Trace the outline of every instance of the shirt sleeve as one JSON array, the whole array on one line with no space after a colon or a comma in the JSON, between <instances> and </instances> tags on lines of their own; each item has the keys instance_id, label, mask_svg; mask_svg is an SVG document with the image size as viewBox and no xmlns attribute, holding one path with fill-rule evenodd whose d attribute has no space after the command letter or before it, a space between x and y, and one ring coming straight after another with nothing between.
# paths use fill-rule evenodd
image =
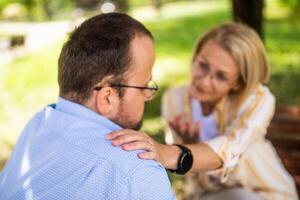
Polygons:
<instances>
[{"instance_id":1,"label":"shirt sleeve","mask_svg":"<svg viewBox=\"0 0 300 200\"><path fill-rule=\"evenodd\" d=\"M168 144L178 143L182 143L182 139L172 130L168 123L168 121L177 115L183 112L183 103L182 90L185 90L180 88L181 89L170 89L163 95L161 108L164 125L165 141Z\"/></svg>"},{"instance_id":2,"label":"shirt sleeve","mask_svg":"<svg viewBox=\"0 0 300 200\"><path fill-rule=\"evenodd\" d=\"M222 182L226 182L228 175L238 164L240 159L243 154L251 144L253 144L260 139L264 138L266 133L267 128L274 114L275 108L275 99L273 95L266 89L259 94L254 95L250 96L240 110L237 116L229 125L225 130L225 134L208 141L205 143L209 146L216 152L221 159L223 163L222 167L216 170L207 173L217 178Z\"/></svg>"},{"instance_id":3,"label":"shirt sleeve","mask_svg":"<svg viewBox=\"0 0 300 200\"><path fill-rule=\"evenodd\" d=\"M132 193L131 196L135 198L131 199L146 200L175 200L176 198L174 193L172 190L171 185L166 172L165 168L160 164L154 161L147 160L135 168L132 175L131 184L131 189Z\"/></svg>"}]
</instances>

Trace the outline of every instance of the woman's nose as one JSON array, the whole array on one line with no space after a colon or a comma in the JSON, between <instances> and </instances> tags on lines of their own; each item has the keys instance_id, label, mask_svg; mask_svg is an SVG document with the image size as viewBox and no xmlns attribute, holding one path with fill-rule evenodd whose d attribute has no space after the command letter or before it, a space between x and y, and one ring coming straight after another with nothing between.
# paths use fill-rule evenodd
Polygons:
<instances>
[{"instance_id":1,"label":"woman's nose","mask_svg":"<svg viewBox=\"0 0 300 200\"><path fill-rule=\"evenodd\" d=\"M198 81L201 82L202 85L206 87L210 87L212 83L212 78L210 74L208 74L204 76Z\"/></svg>"}]
</instances>

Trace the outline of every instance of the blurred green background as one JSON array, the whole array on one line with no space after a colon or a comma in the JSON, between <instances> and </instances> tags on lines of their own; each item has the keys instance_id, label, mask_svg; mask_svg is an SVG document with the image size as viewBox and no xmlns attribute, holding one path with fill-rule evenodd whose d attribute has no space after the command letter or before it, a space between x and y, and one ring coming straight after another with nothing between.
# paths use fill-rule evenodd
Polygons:
<instances>
[{"instance_id":1,"label":"blurred green background","mask_svg":"<svg viewBox=\"0 0 300 200\"><path fill-rule=\"evenodd\" d=\"M132 0L126 5L129 14L143 22L152 32L155 38L157 58L153 72L153 76L160 86L159 95L147 105L143 130L163 142L163 123L160 116L160 109L161 97L164 91L168 87L186 83L189 78L189 66L195 43L199 36L212 27L232 20L231 0L223 0L163 1L163 5L158 5L159 10L153 7L153 1ZM68 34L61 34L51 41L31 51L22 48L6 49L2 47L0 57L0 105L0 169L8 158L15 143L24 126L31 116L49 103L56 101L58 93L57 76L57 61L62 45ZM269 0L265 2L264 17L264 38L271 69L271 78L269 86L277 98L277 104L300 105L300 93L298 87L300 83L300 33L299 0ZM15 13L7 11L12 2L1 1L0 6L1 15L0 28L0 41L11 37L14 33L9 32L10 23L26 23L41 25L40 34L44 34L43 24L56 22L65 24L65 33L69 32L74 27L74 9L77 3L72 1L20 0L15 2ZM172 176L173 184L180 199L182 192L182 181L177 177ZM87 17L99 12L89 8L83 13L79 12L79 17ZM50 16L45 11L45 1L53 11ZM17 29L17 34L28 33L21 28ZM41 37L39 44L47 39Z\"/></svg>"}]
</instances>

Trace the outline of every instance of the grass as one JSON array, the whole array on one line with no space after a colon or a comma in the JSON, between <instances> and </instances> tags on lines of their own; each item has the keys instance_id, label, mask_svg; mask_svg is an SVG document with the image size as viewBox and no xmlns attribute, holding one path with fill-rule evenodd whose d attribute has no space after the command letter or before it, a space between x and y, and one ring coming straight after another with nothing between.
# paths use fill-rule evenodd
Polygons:
<instances>
[{"instance_id":1,"label":"grass","mask_svg":"<svg viewBox=\"0 0 300 200\"><path fill-rule=\"evenodd\" d=\"M171 86L182 84L188 81L189 73L189 66L195 43L198 37L208 29L218 24L231 20L231 11L227 1L223 0L216 0L214 1L206 1L180 2L168 4L164 7L159 15L154 18L149 18L149 16L136 16L140 12L132 11L133 15L143 21L152 32L155 38L157 54L157 60L153 72L154 79L157 80L160 86L160 90L156 98L151 102L146 105L145 120L143 130L149 133L158 140L163 142L163 124L160 115L160 105L162 95L167 88ZM1 91L0 98L0 159L2 162L9 157L11 150L17 138L25 124L35 112L39 110L45 105L56 100L58 89L56 80L57 74L57 60L63 41L60 41L34 54L16 60L6 66L0 66L0 87ZM289 19L286 10L280 13L280 7L268 8L266 12L267 16L265 23L265 42L268 53L272 73L269 85L275 95L279 104L287 104L300 105L300 94L297 86L300 82L300 23L295 20ZM170 175L171 179L180 199L182 194L182 181L180 177ZM276 13L268 14L270 9L275 9ZM276 4L270 4L270 6L276 6Z\"/></svg>"}]
</instances>

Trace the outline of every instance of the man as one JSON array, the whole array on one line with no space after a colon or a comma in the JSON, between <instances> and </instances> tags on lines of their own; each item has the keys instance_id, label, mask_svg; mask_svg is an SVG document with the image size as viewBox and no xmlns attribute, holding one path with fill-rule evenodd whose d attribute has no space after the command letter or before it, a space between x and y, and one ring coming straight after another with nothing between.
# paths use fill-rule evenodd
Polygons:
<instances>
[{"instance_id":1,"label":"man","mask_svg":"<svg viewBox=\"0 0 300 200\"><path fill-rule=\"evenodd\" d=\"M124 14L113 13L96 16L86 21L72 33L69 39L65 44L60 55L58 80L60 91L60 95L57 104L51 105L35 115L25 128L16 145L13 153L6 165L0 177L0 199L133 199L175 199L166 173L161 164L153 161L144 161L138 158L136 151L129 152L113 147L109 141L105 139L105 135L112 131L116 131L124 128L139 129L142 123L145 102L151 100L157 89L156 85L150 86L152 69L155 58L152 35L141 23Z\"/></svg>"}]
</instances>

